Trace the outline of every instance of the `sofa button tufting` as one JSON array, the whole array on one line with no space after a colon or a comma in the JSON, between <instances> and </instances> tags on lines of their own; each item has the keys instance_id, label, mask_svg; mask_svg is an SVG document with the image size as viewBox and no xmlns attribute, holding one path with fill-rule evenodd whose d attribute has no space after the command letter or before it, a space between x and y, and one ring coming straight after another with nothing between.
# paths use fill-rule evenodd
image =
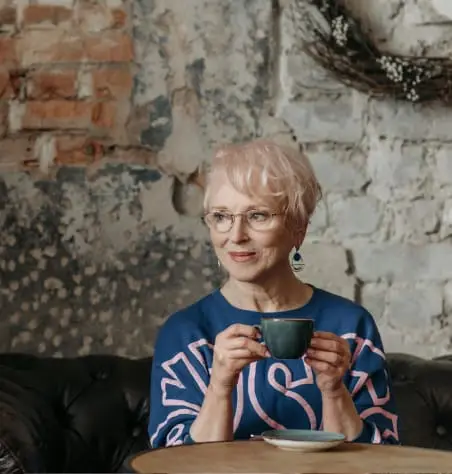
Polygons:
<instances>
[{"instance_id":1,"label":"sofa button tufting","mask_svg":"<svg viewBox=\"0 0 452 474\"><path fill-rule=\"evenodd\" d=\"M141 427L135 427L132 432L132 437L136 438L140 436L142 429L141 431Z\"/></svg>"},{"instance_id":2,"label":"sofa button tufting","mask_svg":"<svg viewBox=\"0 0 452 474\"><path fill-rule=\"evenodd\" d=\"M443 436L447 435L447 431L445 427L441 425L438 425L436 428L436 433L441 437L445 437Z\"/></svg>"}]
</instances>

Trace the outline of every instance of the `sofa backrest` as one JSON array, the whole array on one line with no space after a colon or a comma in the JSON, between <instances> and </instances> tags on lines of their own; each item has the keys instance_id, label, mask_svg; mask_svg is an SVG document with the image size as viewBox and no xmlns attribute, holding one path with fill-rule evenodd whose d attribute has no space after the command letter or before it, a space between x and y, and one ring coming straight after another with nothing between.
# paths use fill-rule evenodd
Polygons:
<instances>
[{"instance_id":1,"label":"sofa backrest","mask_svg":"<svg viewBox=\"0 0 452 474\"><path fill-rule=\"evenodd\" d=\"M412 355L392 353L387 355L399 417L399 431L402 444L427 448L439 449L452 451L452 355L440 357L432 360L427 360Z\"/></svg>"},{"instance_id":2,"label":"sofa backrest","mask_svg":"<svg viewBox=\"0 0 452 474\"><path fill-rule=\"evenodd\" d=\"M136 360L106 355L98 355L67 359L42 358L21 354L0 354L0 473L19 474L26 472L116 472L121 469L126 458L149 447L147 428L150 407L149 394L151 358ZM399 430L402 444L431 448L452 450L452 356L429 361L407 354L387 354L399 416Z\"/></svg>"},{"instance_id":3,"label":"sofa backrest","mask_svg":"<svg viewBox=\"0 0 452 474\"><path fill-rule=\"evenodd\" d=\"M132 360L120 357L96 355L70 359L39 358L22 354L0 354L0 442L0 446L7 447L19 457L26 472L117 472L126 457L149 447L147 428L149 413L149 391L151 359ZM12 418L6 427L1 418L12 412Z\"/></svg>"}]
</instances>

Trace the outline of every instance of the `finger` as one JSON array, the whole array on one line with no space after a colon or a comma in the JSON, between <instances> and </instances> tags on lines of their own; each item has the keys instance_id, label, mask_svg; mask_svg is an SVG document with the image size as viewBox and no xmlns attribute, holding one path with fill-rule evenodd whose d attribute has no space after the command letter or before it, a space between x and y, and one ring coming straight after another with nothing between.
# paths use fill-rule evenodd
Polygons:
<instances>
[{"instance_id":1,"label":"finger","mask_svg":"<svg viewBox=\"0 0 452 474\"><path fill-rule=\"evenodd\" d=\"M317 341L321 340L325 340L336 341L343 346L346 351L349 352L350 350L350 346L348 341L342 337L330 332L320 331L318 331L313 334L313 338L312 339Z\"/></svg>"},{"instance_id":2,"label":"finger","mask_svg":"<svg viewBox=\"0 0 452 474\"><path fill-rule=\"evenodd\" d=\"M258 329L253 326L237 323L229 326L223 333L229 338L233 338L242 336L250 338L256 339L260 337L260 333Z\"/></svg>"},{"instance_id":3,"label":"finger","mask_svg":"<svg viewBox=\"0 0 452 474\"><path fill-rule=\"evenodd\" d=\"M308 349L307 354L307 358L321 362L325 362L335 367L340 367L344 365L344 361L346 360L344 356L335 352L331 352L325 351L320 350Z\"/></svg>"},{"instance_id":4,"label":"finger","mask_svg":"<svg viewBox=\"0 0 452 474\"><path fill-rule=\"evenodd\" d=\"M343 354L348 353L349 349L348 343L343 339L338 337L334 338L325 338L313 337L311 341L310 346L315 349Z\"/></svg>"},{"instance_id":5,"label":"finger","mask_svg":"<svg viewBox=\"0 0 452 474\"><path fill-rule=\"evenodd\" d=\"M333 333L324 331L316 331L313 333L313 337L331 340L334 340L340 337Z\"/></svg>"},{"instance_id":6,"label":"finger","mask_svg":"<svg viewBox=\"0 0 452 474\"><path fill-rule=\"evenodd\" d=\"M257 354L252 352L247 349L237 349L228 353L228 357L231 359L238 360L243 360L254 361L269 357L269 354Z\"/></svg>"},{"instance_id":7,"label":"finger","mask_svg":"<svg viewBox=\"0 0 452 474\"><path fill-rule=\"evenodd\" d=\"M317 360L306 357L305 359L306 363L316 371L320 373L334 373L336 372L336 368L327 362Z\"/></svg>"},{"instance_id":8,"label":"finger","mask_svg":"<svg viewBox=\"0 0 452 474\"><path fill-rule=\"evenodd\" d=\"M233 351L239 349L244 349L248 350L250 354L255 354L264 357L268 351L265 345L261 344L254 340L247 337L238 337L227 340L224 345L224 349L229 351Z\"/></svg>"}]
</instances>

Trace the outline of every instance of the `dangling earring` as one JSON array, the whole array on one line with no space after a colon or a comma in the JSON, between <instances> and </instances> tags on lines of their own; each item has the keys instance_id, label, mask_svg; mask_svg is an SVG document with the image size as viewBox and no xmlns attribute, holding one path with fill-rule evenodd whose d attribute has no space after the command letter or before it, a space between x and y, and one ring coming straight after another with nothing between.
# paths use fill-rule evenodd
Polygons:
<instances>
[{"instance_id":1,"label":"dangling earring","mask_svg":"<svg viewBox=\"0 0 452 474\"><path fill-rule=\"evenodd\" d=\"M298 272L302 271L304 269L305 265L301 254L298 248L294 253L292 257L292 261L291 266L293 270L293 271Z\"/></svg>"}]
</instances>

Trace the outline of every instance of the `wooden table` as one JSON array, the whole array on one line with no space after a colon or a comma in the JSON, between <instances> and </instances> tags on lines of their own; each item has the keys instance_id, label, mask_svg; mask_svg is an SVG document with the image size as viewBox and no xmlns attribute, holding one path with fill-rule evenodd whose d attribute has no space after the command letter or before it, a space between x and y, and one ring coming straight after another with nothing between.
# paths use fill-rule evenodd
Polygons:
<instances>
[{"instance_id":1,"label":"wooden table","mask_svg":"<svg viewBox=\"0 0 452 474\"><path fill-rule=\"evenodd\" d=\"M417 448L386 445L377 445L346 443L330 451L312 453L290 452L269 445L263 441L232 441L234 442L203 443L156 449L133 456L128 463L133 472L146 474L161 473L269 473L311 473L331 474L408 473L452 473L452 452Z\"/></svg>"}]
</instances>

